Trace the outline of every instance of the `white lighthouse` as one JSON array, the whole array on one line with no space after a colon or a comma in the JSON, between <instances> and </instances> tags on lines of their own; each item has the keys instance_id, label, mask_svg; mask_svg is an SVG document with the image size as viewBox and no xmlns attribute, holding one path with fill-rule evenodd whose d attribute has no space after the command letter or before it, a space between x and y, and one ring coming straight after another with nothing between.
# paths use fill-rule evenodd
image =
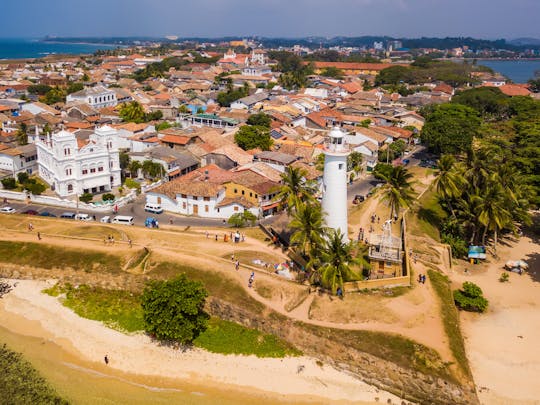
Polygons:
<instances>
[{"instance_id":1,"label":"white lighthouse","mask_svg":"<svg viewBox=\"0 0 540 405\"><path fill-rule=\"evenodd\" d=\"M348 146L345 143L345 135L338 127L334 127L329 133L329 137L324 147L325 160L324 164L323 187L322 208L325 214L326 225L331 228L336 229L340 229L346 242L348 238L347 192L347 158L350 153Z\"/></svg>"}]
</instances>

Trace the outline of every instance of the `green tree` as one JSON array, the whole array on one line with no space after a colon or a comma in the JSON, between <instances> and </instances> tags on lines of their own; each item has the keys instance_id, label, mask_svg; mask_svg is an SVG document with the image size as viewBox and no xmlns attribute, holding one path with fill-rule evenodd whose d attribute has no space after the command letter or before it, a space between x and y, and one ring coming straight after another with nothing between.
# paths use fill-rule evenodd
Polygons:
<instances>
[{"instance_id":1,"label":"green tree","mask_svg":"<svg viewBox=\"0 0 540 405\"><path fill-rule=\"evenodd\" d=\"M426 143L431 151L438 153L458 154L470 149L473 139L479 132L481 122L477 112L472 108L458 104L443 104L434 108L433 112L428 115L424 126L421 133L421 140Z\"/></svg>"},{"instance_id":2,"label":"green tree","mask_svg":"<svg viewBox=\"0 0 540 405\"><path fill-rule=\"evenodd\" d=\"M397 166L392 168L389 175L381 175L386 183L383 188L382 200L387 202L390 207L390 218L399 216L400 207L411 206L414 200L414 192L411 180L413 176L407 169L402 166Z\"/></svg>"},{"instance_id":3,"label":"green tree","mask_svg":"<svg viewBox=\"0 0 540 405\"><path fill-rule=\"evenodd\" d=\"M78 82L74 82L69 84L66 90L67 94L71 94L82 90L84 89L84 85L82 83Z\"/></svg>"},{"instance_id":4,"label":"green tree","mask_svg":"<svg viewBox=\"0 0 540 405\"><path fill-rule=\"evenodd\" d=\"M181 114L190 114L191 112L191 111L187 106L182 104L178 109L178 112Z\"/></svg>"},{"instance_id":5,"label":"green tree","mask_svg":"<svg viewBox=\"0 0 540 405\"><path fill-rule=\"evenodd\" d=\"M479 312L486 312L488 305L488 301L483 295L481 288L475 284L470 282L464 282L461 290L455 290L453 294L455 303L460 309L468 311Z\"/></svg>"},{"instance_id":6,"label":"green tree","mask_svg":"<svg viewBox=\"0 0 540 405\"><path fill-rule=\"evenodd\" d=\"M320 250L317 261L321 264L315 269L314 278L320 282L322 286L329 289L335 294L339 286L343 292L343 285L345 281L359 279L360 275L350 267L353 265L362 265L362 259L353 257L353 242L348 243L344 242L344 237L340 230L333 230L330 231L325 243Z\"/></svg>"},{"instance_id":7,"label":"green tree","mask_svg":"<svg viewBox=\"0 0 540 405\"><path fill-rule=\"evenodd\" d=\"M37 95L42 96L43 96L53 88L49 86L44 84L36 84L34 85L29 85L27 89L28 93Z\"/></svg>"},{"instance_id":8,"label":"green tree","mask_svg":"<svg viewBox=\"0 0 540 405\"><path fill-rule=\"evenodd\" d=\"M540 92L540 78L536 78L538 79L532 79L528 81L529 87L529 88L532 92L536 93Z\"/></svg>"},{"instance_id":9,"label":"green tree","mask_svg":"<svg viewBox=\"0 0 540 405\"><path fill-rule=\"evenodd\" d=\"M146 114L143 107L140 103L136 101L131 101L133 102L123 104L120 109L120 117L123 121L128 122L142 123L145 122Z\"/></svg>"},{"instance_id":10,"label":"green tree","mask_svg":"<svg viewBox=\"0 0 540 405\"><path fill-rule=\"evenodd\" d=\"M9 177L2 179L1 182L4 188L4 189L11 190L17 188L17 182L15 178L11 177Z\"/></svg>"},{"instance_id":11,"label":"green tree","mask_svg":"<svg viewBox=\"0 0 540 405\"><path fill-rule=\"evenodd\" d=\"M463 184L463 179L460 174L455 165L456 161L452 155L442 155L437 164L437 168L436 177L434 182L437 192L442 198L446 200L454 218L455 214L451 204L451 200L460 196L461 194L461 188Z\"/></svg>"},{"instance_id":12,"label":"green tree","mask_svg":"<svg viewBox=\"0 0 540 405\"><path fill-rule=\"evenodd\" d=\"M254 225L257 219L257 218L254 214L247 210L246 210L241 213L236 213L232 215L231 216L228 220L228 223L238 228L243 227L249 224L252 226Z\"/></svg>"},{"instance_id":13,"label":"green tree","mask_svg":"<svg viewBox=\"0 0 540 405\"><path fill-rule=\"evenodd\" d=\"M26 123L22 122L17 130L16 135L17 143L20 145L27 145L28 143L28 136L27 134L28 128Z\"/></svg>"},{"instance_id":14,"label":"green tree","mask_svg":"<svg viewBox=\"0 0 540 405\"><path fill-rule=\"evenodd\" d=\"M479 87L462 91L455 94L452 99L452 103L465 105L474 109L480 114L486 118L489 119L499 120L507 116L509 107L508 106L509 97L502 93L500 89L496 87Z\"/></svg>"},{"instance_id":15,"label":"green tree","mask_svg":"<svg viewBox=\"0 0 540 405\"><path fill-rule=\"evenodd\" d=\"M494 233L494 248L496 253L498 231L499 231L509 224L511 223L512 217L508 209L508 205L503 188L498 181L490 181L481 193L479 197L478 204L479 215L478 220L484 227L484 232L482 238L482 242L485 246L485 240L487 232L491 229Z\"/></svg>"},{"instance_id":16,"label":"green tree","mask_svg":"<svg viewBox=\"0 0 540 405\"><path fill-rule=\"evenodd\" d=\"M240 127L234 136L235 143L241 148L245 150L249 150L259 148L263 150L269 150L272 144L272 140L269 129L262 126L257 126L245 125Z\"/></svg>"},{"instance_id":17,"label":"green tree","mask_svg":"<svg viewBox=\"0 0 540 405\"><path fill-rule=\"evenodd\" d=\"M28 173L25 172L21 172L17 174L17 181L21 184L27 183L29 181L29 177Z\"/></svg>"},{"instance_id":18,"label":"green tree","mask_svg":"<svg viewBox=\"0 0 540 405\"><path fill-rule=\"evenodd\" d=\"M350 171L358 172L361 170L362 166L363 157L361 153L354 151L352 152L351 152L347 158L347 170Z\"/></svg>"},{"instance_id":19,"label":"green tree","mask_svg":"<svg viewBox=\"0 0 540 405\"><path fill-rule=\"evenodd\" d=\"M155 179L164 176L165 172L164 168L160 163L151 161L152 160L144 160L141 167L144 174L152 179Z\"/></svg>"},{"instance_id":20,"label":"green tree","mask_svg":"<svg viewBox=\"0 0 540 405\"><path fill-rule=\"evenodd\" d=\"M86 82L85 83L90 81L90 78L87 73L84 73L81 79L82 82Z\"/></svg>"},{"instance_id":21,"label":"green tree","mask_svg":"<svg viewBox=\"0 0 540 405\"><path fill-rule=\"evenodd\" d=\"M142 165L139 161L135 160L133 160L129 163L128 168L129 173L130 171L130 176L133 177L139 176L138 175L139 168L140 169L142 169Z\"/></svg>"},{"instance_id":22,"label":"green tree","mask_svg":"<svg viewBox=\"0 0 540 405\"><path fill-rule=\"evenodd\" d=\"M392 84L396 85L402 82L409 82L411 75L411 70L409 67L401 66L391 66L380 71L375 80L375 85L378 86L385 84Z\"/></svg>"},{"instance_id":23,"label":"green tree","mask_svg":"<svg viewBox=\"0 0 540 405\"><path fill-rule=\"evenodd\" d=\"M39 99L43 102L49 105L60 103L65 101L65 92L61 89L59 87L55 87L50 90L43 96Z\"/></svg>"},{"instance_id":24,"label":"green tree","mask_svg":"<svg viewBox=\"0 0 540 405\"><path fill-rule=\"evenodd\" d=\"M80 201L84 203L90 203L93 199L93 195L90 193L83 193L79 198Z\"/></svg>"},{"instance_id":25,"label":"green tree","mask_svg":"<svg viewBox=\"0 0 540 405\"><path fill-rule=\"evenodd\" d=\"M201 283L190 280L183 274L176 278L166 281L150 281L143 292L142 303L145 331L160 340L173 341L182 344L191 344L207 327L209 316L204 310L204 305L208 294Z\"/></svg>"},{"instance_id":26,"label":"green tree","mask_svg":"<svg viewBox=\"0 0 540 405\"><path fill-rule=\"evenodd\" d=\"M260 126L268 128L270 128L272 119L269 115L266 114L261 112L261 113L254 114L250 115L247 121L247 124L255 126Z\"/></svg>"},{"instance_id":27,"label":"green tree","mask_svg":"<svg viewBox=\"0 0 540 405\"><path fill-rule=\"evenodd\" d=\"M319 204L309 203L305 204L301 204L295 212L289 226L293 232L290 239L291 243L299 246L303 255L305 256L309 253L313 253L316 248L322 244L323 238L327 231L327 229L324 225L323 215Z\"/></svg>"},{"instance_id":28,"label":"green tree","mask_svg":"<svg viewBox=\"0 0 540 405\"><path fill-rule=\"evenodd\" d=\"M326 68L322 70L321 75L337 79L341 79L345 76L342 70L338 68L332 66Z\"/></svg>"},{"instance_id":29,"label":"green tree","mask_svg":"<svg viewBox=\"0 0 540 405\"><path fill-rule=\"evenodd\" d=\"M288 166L285 171L281 176L282 185L276 197L282 207L286 207L287 213L290 215L304 204L315 203L316 184L312 181L306 181L307 171L301 168Z\"/></svg>"},{"instance_id":30,"label":"green tree","mask_svg":"<svg viewBox=\"0 0 540 405\"><path fill-rule=\"evenodd\" d=\"M123 170L127 169L130 163L130 157L128 153L124 152L120 152L119 157L120 168Z\"/></svg>"}]
</instances>

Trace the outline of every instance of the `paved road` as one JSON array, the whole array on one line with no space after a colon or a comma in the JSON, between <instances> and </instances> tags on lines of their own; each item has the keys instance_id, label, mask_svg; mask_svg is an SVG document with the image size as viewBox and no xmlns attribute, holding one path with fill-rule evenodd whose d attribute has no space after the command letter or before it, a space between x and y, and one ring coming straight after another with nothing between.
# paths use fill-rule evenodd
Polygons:
<instances>
[{"instance_id":1,"label":"paved road","mask_svg":"<svg viewBox=\"0 0 540 405\"><path fill-rule=\"evenodd\" d=\"M125 215L134 217L135 225L144 226L145 219L150 216L156 218L160 224L170 224L182 227L190 226L201 227L230 227L226 221L218 219L207 219L196 217L188 217L169 213L155 214L144 212L145 199L145 195L140 195L135 202L129 204L119 209L117 215ZM12 200L7 204L16 209L18 214L28 210L34 210L39 213L46 212L52 213L58 217L65 212L77 212L68 208L57 207L20 202ZM361 195L366 196L379 182L370 174L366 174L348 187L348 200L352 201L355 195ZM421 159L426 158L424 148L418 145L413 152L404 158L411 160L408 166L415 166L419 164ZM98 222L105 215L112 218L114 214L100 214L80 209L79 213L86 213L91 216L95 215ZM273 223L272 218L268 218L261 221L264 223ZM0 214L1 215L11 215L9 214Z\"/></svg>"}]
</instances>

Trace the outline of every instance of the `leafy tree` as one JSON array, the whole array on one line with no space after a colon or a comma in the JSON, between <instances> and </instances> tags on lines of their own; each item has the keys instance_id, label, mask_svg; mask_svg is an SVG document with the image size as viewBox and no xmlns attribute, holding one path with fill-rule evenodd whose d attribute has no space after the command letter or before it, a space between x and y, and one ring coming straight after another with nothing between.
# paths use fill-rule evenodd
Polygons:
<instances>
[{"instance_id":1,"label":"leafy tree","mask_svg":"<svg viewBox=\"0 0 540 405\"><path fill-rule=\"evenodd\" d=\"M102 195L102 201L114 201L115 199L115 198L114 194L110 193L106 193Z\"/></svg>"},{"instance_id":2,"label":"leafy tree","mask_svg":"<svg viewBox=\"0 0 540 405\"><path fill-rule=\"evenodd\" d=\"M8 177L1 180L1 182L4 189L11 190L16 188L17 186L17 181L12 177Z\"/></svg>"},{"instance_id":3,"label":"leafy tree","mask_svg":"<svg viewBox=\"0 0 540 405\"><path fill-rule=\"evenodd\" d=\"M485 245L485 240L488 230L494 231L494 248L496 252L498 232L512 221L512 216L508 209L508 202L506 198L504 190L499 181L490 181L486 188L481 193L478 197L478 208L479 212L478 221L485 227L481 242Z\"/></svg>"},{"instance_id":4,"label":"leafy tree","mask_svg":"<svg viewBox=\"0 0 540 405\"><path fill-rule=\"evenodd\" d=\"M82 90L84 89L84 87L83 83L77 82L72 82L74 83L70 83L66 90L67 94L71 94Z\"/></svg>"},{"instance_id":5,"label":"leafy tree","mask_svg":"<svg viewBox=\"0 0 540 405\"><path fill-rule=\"evenodd\" d=\"M17 181L22 184L27 183L29 179L29 177L28 173L24 172L21 172L17 174Z\"/></svg>"},{"instance_id":6,"label":"leafy tree","mask_svg":"<svg viewBox=\"0 0 540 405\"><path fill-rule=\"evenodd\" d=\"M455 216L451 203L451 199L459 197L461 194L461 187L464 181L460 174L456 169L455 162L456 164L455 158L451 155L442 155L437 164L437 169L436 178L434 183L438 194L447 201L447 203L452 213L452 216Z\"/></svg>"},{"instance_id":7,"label":"leafy tree","mask_svg":"<svg viewBox=\"0 0 540 405\"><path fill-rule=\"evenodd\" d=\"M390 218L398 216L400 208L406 206L411 206L414 199L414 192L411 180L413 176L407 169L402 166L391 167L392 169L388 175L382 175L386 183L383 188L382 200L387 201L390 207Z\"/></svg>"},{"instance_id":8,"label":"leafy tree","mask_svg":"<svg viewBox=\"0 0 540 405\"><path fill-rule=\"evenodd\" d=\"M481 122L477 112L472 108L458 104L443 104L434 108L433 112L428 115L424 126L421 133L421 140L426 143L431 151L438 153L442 153L457 154L468 150L471 146L473 139L479 132Z\"/></svg>"},{"instance_id":9,"label":"leafy tree","mask_svg":"<svg viewBox=\"0 0 540 405\"><path fill-rule=\"evenodd\" d=\"M159 120L163 118L163 114L161 110L157 110L152 112L151 112L144 115L143 122L154 121Z\"/></svg>"},{"instance_id":10,"label":"leafy tree","mask_svg":"<svg viewBox=\"0 0 540 405\"><path fill-rule=\"evenodd\" d=\"M80 201L84 203L88 203L92 201L93 199L93 195L90 193L83 193L79 198Z\"/></svg>"},{"instance_id":11,"label":"leafy tree","mask_svg":"<svg viewBox=\"0 0 540 405\"><path fill-rule=\"evenodd\" d=\"M264 150L269 150L272 144L272 140L269 129L261 126L256 126L246 125L239 128L239 129L234 136L235 143L241 148L245 150L249 150L257 148Z\"/></svg>"},{"instance_id":12,"label":"leafy tree","mask_svg":"<svg viewBox=\"0 0 540 405\"><path fill-rule=\"evenodd\" d=\"M315 199L316 185L313 181L306 181L307 171L303 169L295 167L287 166L284 173L281 176L282 185L276 197L282 207L286 206L287 212L290 215L304 204L314 203Z\"/></svg>"},{"instance_id":13,"label":"leafy tree","mask_svg":"<svg viewBox=\"0 0 540 405\"><path fill-rule=\"evenodd\" d=\"M120 117L123 121L128 122L142 123L145 122L146 114L141 104L136 101L131 101L133 102L123 104L120 109Z\"/></svg>"},{"instance_id":14,"label":"leafy tree","mask_svg":"<svg viewBox=\"0 0 540 405\"><path fill-rule=\"evenodd\" d=\"M326 68L322 70L321 74L324 76L333 78L337 79L341 79L345 76L342 70L338 68L332 66Z\"/></svg>"},{"instance_id":15,"label":"leafy tree","mask_svg":"<svg viewBox=\"0 0 540 405\"><path fill-rule=\"evenodd\" d=\"M22 185L28 191L34 195L39 195L43 193L46 189L46 186L43 184L34 180L33 182L29 182ZM32 180L34 179L29 179Z\"/></svg>"},{"instance_id":16,"label":"leafy tree","mask_svg":"<svg viewBox=\"0 0 540 405\"><path fill-rule=\"evenodd\" d=\"M164 168L160 163L151 161L152 160L145 160L142 164L142 170L144 174L152 179L157 179L155 178L161 177L165 174L165 170Z\"/></svg>"},{"instance_id":17,"label":"leafy tree","mask_svg":"<svg viewBox=\"0 0 540 405\"><path fill-rule=\"evenodd\" d=\"M502 93L500 89L496 87L479 87L462 91L453 96L452 103L465 105L474 109L483 116L489 119L500 119L505 117L508 112L508 103L509 97Z\"/></svg>"},{"instance_id":18,"label":"leafy tree","mask_svg":"<svg viewBox=\"0 0 540 405\"><path fill-rule=\"evenodd\" d=\"M357 124L361 127L365 128L369 128L370 124L372 123L371 119L365 119L361 121L360 124Z\"/></svg>"},{"instance_id":19,"label":"leafy tree","mask_svg":"<svg viewBox=\"0 0 540 405\"><path fill-rule=\"evenodd\" d=\"M201 283L190 280L183 274L176 278L166 281L150 281L144 291L142 297L142 303L145 331L160 340L173 341L183 344L191 344L207 327L209 316L204 310L204 305L208 294Z\"/></svg>"},{"instance_id":20,"label":"leafy tree","mask_svg":"<svg viewBox=\"0 0 540 405\"><path fill-rule=\"evenodd\" d=\"M178 112L182 114L190 114L191 112L191 111L187 106L182 104L178 109Z\"/></svg>"},{"instance_id":21,"label":"leafy tree","mask_svg":"<svg viewBox=\"0 0 540 405\"><path fill-rule=\"evenodd\" d=\"M321 264L316 267L313 277L320 282L322 286L329 289L335 294L339 286L343 292L343 285L345 281L359 279L360 275L350 267L353 265L360 265L363 259L353 257L353 246L352 242L346 243L340 230L332 229L325 243L320 250L319 255L315 261Z\"/></svg>"},{"instance_id":22,"label":"leafy tree","mask_svg":"<svg viewBox=\"0 0 540 405\"><path fill-rule=\"evenodd\" d=\"M85 83L90 81L90 78L87 73L84 73L81 79L83 83L84 81Z\"/></svg>"},{"instance_id":23,"label":"leafy tree","mask_svg":"<svg viewBox=\"0 0 540 405\"><path fill-rule=\"evenodd\" d=\"M50 127L49 123L45 123L45 124L42 131L44 135L45 134L50 134L52 133L52 129Z\"/></svg>"},{"instance_id":24,"label":"leafy tree","mask_svg":"<svg viewBox=\"0 0 540 405\"><path fill-rule=\"evenodd\" d=\"M540 92L540 78L536 78L538 79L532 79L528 81L529 87L529 88L532 92L536 93Z\"/></svg>"},{"instance_id":25,"label":"leafy tree","mask_svg":"<svg viewBox=\"0 0 540 405\"><path fill-rule=\"evenodd\" d=\"M374 177L379 180L385 180L385 179L390 177L393 170L393 166L391 164L381 163L377 163L377 164L374 169L373 172Z\"/></svg>"},{"instance_id":26,"label":"leafy tree","mask_svg":"<svg viewBox=\"0 0 540 405\"><path fill-rule=\"evenodd\" d=\"M261 112L261 113L254 114L250 115L247 121L247 124L255 126L259 126L263 127L270 128L272 119L269 115L266 114Z\"/></svg>"},{"instance_id":27,"label":"leafy tree","mask_svg":"<svg viewBox=\"0 0 540 405\"><path fill-rule=\"evenodd\" d=\"M247 210L246 210L241 213L236 213L232 215L231 216L228 220L228 223L238 228L239 227L243 227L247 225L245 224L251 224L249 225L253 226L257 219L257 218L254 214Z\"/></svg>"},{"instance_id":28,"label":"leafy tree","mask_svg":"<svg viewBox=\"0 0 540 405\"><path fill-rule=\"evenodd\" d=\"M17 143L20 145L27 145L28 143L28 139L27 130L28 132L27 124L23 122L23 123L20 124L16 134Z\"/></svg>"},{"instance_id":29,"label":"leafy tree","mask_svg":"<svg viewBox=\"0 0 540 405\"><path fill-rule=\"evenodd\" d=\"M217 101L220 106L225 107L229 107L231 103L241 98L245 97L249 95L249 88L243 87L238 89L234 89L231 85L226 92L222 92L218 93L217 97Z\"/></svg>"},{"instance_id":30,"label":"leafy tree","mask_svg":"<svg viewBox=\"0 0 540 405\"><path fill-rule=\"evenodd\" d=\"M363 157L361 153L354 151L352 152L351 152L347 158L347 170L350 171L358 172L361 170L362 160L363 162Z\"/></svg>"},{"instance_id":31,"label":"leafy tree","mask_svg":"<svg viewBox=\"0 0 540 405\"><path fill-rule=\"evenodd\" d=\"M173 126L169 123L170 122L164 121L155 126L156 130L156 131L160 131L171 128Z\"/></svg>"},{"instance_id":32,"label":"leafy tree","mask_svg":"<svg viewBox=\"0 0 540 405\"><path fill-rule=\"evenodd\" d=\"M135 177L139 175L138 174L139 169L142 169L142 165L139 161L135 160L133 160L129 163L128 168L131 177Z\"/></svg>"},{"instance_id":33,"label":"leafy tree","mask_svg":"<svg viewBox=\"0 0 540 405\"><path fill-rule=\"evenodd\" d=\"M308 252L312 254L314 250L323 243L323 238L327 231L327 229L324 225L324 221L322 211L319 204L308 203L306 204L302 203L295 212L292 220L289 225L289 226L293 232L290 239L291 243L299 245L300 248L304 257Z\"/></svg>"},{"instance_id":34,"label":"leafy tree","mask_svg":"<svg viewBox=\"0 0 540 405\"><path fill-rule=\"evenodd\" d=\"M59 87L55 87L50 90L43 96L39 99L49 105L55 104L57 103L64 102L65 100L65 92L61 89Z\"/></svg>"},{"instance_id":35,"label":"leafy tree","mask_svg":"<svg viewBox=\"0 0 540 405\"><path fill-rule=\"evenodd\" d=\"M381 70L377 76L375 80L375 85L379 86L385 84L392 84L396 85L402 82L409 82L411 75L411 69L407 67L397 65L399 66L392 66Z\"/></svg>"},{"instance_id":36,"label":"leafy tree","mask_svg":"<svg viewBox=\"0 0 540 405\"><path fill-rule=\"evenodd\" d=\"M37 95L42 96L43 96L47 93L53 88L49 86L44 84L35 84L34 85L30 85L27 89L28 93Z\"/></svg>"},{"instance_id":37,"label":"leafy tree","mask_svg":"<svg viewBox=\"0 0 540 405\"><path fill-rule=\"evenodd\" d=\"M470 282L464 282L461 290L455 290L453 293L455 302L458 307L463 310L477 312L486 312L488 305L488 300L484 297L481 288L475 284Z\"/></svg>"},{"instance_id":38,"label":"leafy tree","mask_svg":"<svg viewBox=\"0 0 540 405\"><path fill-rule=\"evenodd\" d=\"M128 153L124 152L120 152L119 157L120 168L123 170L127 169L130 163L130 158Z\"/></svg>"}]
</instances>

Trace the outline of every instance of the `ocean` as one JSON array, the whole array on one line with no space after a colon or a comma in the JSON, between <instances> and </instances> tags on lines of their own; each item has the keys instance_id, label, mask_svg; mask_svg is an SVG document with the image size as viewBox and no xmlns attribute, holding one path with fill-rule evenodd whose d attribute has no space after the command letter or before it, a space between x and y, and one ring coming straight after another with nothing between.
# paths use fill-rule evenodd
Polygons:
<instances>
[{"instance_id":1,"label":"ocean","mask_svg":"<svg viewBox=\"0 0 540 405\"><path fill-rule=\"evenodd\" d=\"M540 60L478 60L477 64L489 67L495 71L500 73L512 80L515 83L524 83L535 77L535 71L538 71L540 76Z\"/></svg>"},{"instance_id":2,"label":"ocean","mask_svg":"<svg viewBox=\"0 0 540 405\"><path fill-rule=\"evenodd\" d=\"M58 43L50 42L43 42L38 39L22 38L0 38L0 59L10 59L37 58L46 56L52 54L91 54L98 50L113 49L118 45L92 44Z\"/></svg>"}]
</instances>

